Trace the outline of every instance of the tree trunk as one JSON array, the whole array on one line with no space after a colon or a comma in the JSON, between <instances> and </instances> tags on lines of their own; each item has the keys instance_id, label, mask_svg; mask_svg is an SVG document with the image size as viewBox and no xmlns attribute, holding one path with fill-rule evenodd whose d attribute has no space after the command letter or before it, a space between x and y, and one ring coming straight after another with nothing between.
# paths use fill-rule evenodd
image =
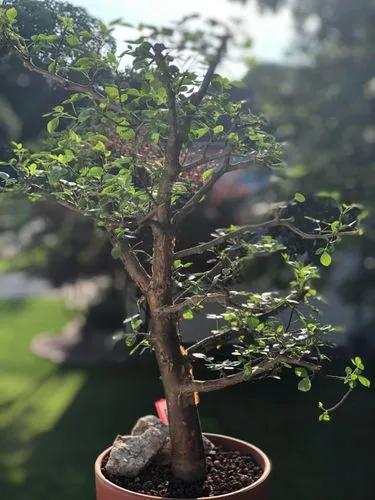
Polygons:
<instances>
[{"instance_id":1,"label":"tree trunk","mask_svg":"<svg viewBox=\"0 0 375 500\"><path fill-rule=\"evenodd\" d=\"M198 411L193 394L184 395L178 390L183 383L192 380L191 370L187 358L182 352L175 322L169 318L152 317L152 335L155 352L167 401L169 426L172 450L172 469L175 476L186 481L191 482L204 479L206 474L205 457Z\"/></svg>"},{"instance_id":2,"label":"tree trunk","mask_svg":"<svg viewBox=\"0 0 375 500\"><path fill-rule=\"evenodd\" d=\"M167 402L169 425L172 450L172 469L175 476L185 481L192 482L204 479L206 474L205 457L198 412L193 394L182 394L181 385L192 380L192 368L180 342L176 315L163 313L162 308L172 304L173 236L164 230L157 229L154 233L154 246L152 279L148 297L151 316L151 339L159 368Z\"/></svg>"}]
</instances>

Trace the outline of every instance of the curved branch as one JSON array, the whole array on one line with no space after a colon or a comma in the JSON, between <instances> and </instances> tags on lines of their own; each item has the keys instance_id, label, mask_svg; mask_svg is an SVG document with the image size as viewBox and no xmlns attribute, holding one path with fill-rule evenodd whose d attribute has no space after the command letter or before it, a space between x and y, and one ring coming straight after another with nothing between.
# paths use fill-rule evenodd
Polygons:
<instances>
[{"instance_id":1,"label":"curved branch","mask_svg":"<svg viewBox=\"0 0 375 500\"><path fill-rule=\"evenodd\" d=\"M135 253L131 248L127 240L122 240L119 242L111 235L110 235L113 246L119 245L120 247L121 254L120 258L124 265L124 266L130 277L142 292L145 296L148 293L151 279L147 272L142 265Z\"/></svg>"},{"instance_id":2,"label":"curved branch","mask_svg":"<svg viewBox=\"0 0 375 500\"><path fill-rule=\"evenodd\" d=\"M69 91L81 93L89 95L97 102L106 102L111 110L121 113L123 111L121 106L109 100L97 89L94 86L77 83L70 80L55 73L52 73L34 64L31 60L26 58L22 53L13 46L13 48L26 69L39 75L48 80L52 81L61 87Z\"/></svg>"},{"instance_id":3,"label":"curved branch","mask_svg":"<svg viewBox=\"0 0 375 500\"><path fill-rule=\"evenodd\" d=\"M224 305L228 305L230 302L231 295L239 296L239 292L233 293L229 292L225 293L210 293L199 295L195 295L188 298L180 302L174 304L170 306L163 308L160 312L164 314L177 313L182 309L186 307L192 306L196 306L205 303L215 303Z\"/></svg>"},{"instance_id":4,"label":"curved branch","mask_svg":"<svg viewBox=\"0 0 375 500\"><path fill-rule=\"evenodd\" d=\"M211 176L207 182L203 184L200 188L185 204L181 209L177 211L173 217L172 221L175 226L179 224L199 203L206 194L210 191L213 186L217 181L227 170L230 163L231 147L227 145L225 153L225 159L223 163Z\"/></svg>"},{"instance_id":5,"label":"curved branch","mask_svg":"<svg viewBox=\"0 0 375 500\"><path fill-rule=\"evenodd\" d=\"M354 389L350 388L348 390L337 403L333 406L324 410L329 413L336 411L345 401L349 396L353 390Z\"/></svg>"},{"instance_id":6,"label":"curved branch","mask_svg":"<svg viewBox=\"0 0 375 500\"><path fill-rule=\"evenodd\" d=\"M193 380L192 382L185 384L182 388L182 392L188 393L195 392L210 392L236 385L243 382L251 380L272 370L278 366L284 363L303 367L313 372L319 371L321 366L305 361L280 355L273 359L265 362L253 368L251 376L245 376L243 371L238 373L220 378L211 380Z\"/></svg>"},{"instance_id":7,"label":"curved branch","mask_svg":"<svg viewBox=\"0 0 375 500\"><path fill-rule=\"evenodd\" d=\"M287 219L279 222L283 222L280 225L287 228L304 239L313 240L323 240L328 241L335 237L331 232L324 232L315 234L307 233L290 223L294 219ZM342 231L337 234L337 236L351 236L358 235L358 230L352 230L350 231Z\"/></svg>"},{"instance_id":8,"label":"curved branch","mask_svg":"<svg viewBox=\"0 0 375 500\"><path fill-rule=\"evenodd\" d=\"M199 89L194 93L190 96L190 101L193 105L197 107L201 102L205 96L207 92L217 67L221 60L225 52L227 47L227 43L229 39L229 33L221 37L221 42L217 50L217 51L209 65L205 75L203 79Z\"/></svg>"},{"instance_id":9,"label":"curved branch","mask_svg":"<svg viewBox=\"0 0 375 500\"><path fill-rule=\"evenodd\" d=\"M269 221L257 224L249 224L245 226L242 226L230 232L223 235L217 237L208 242L202 243L193 247L175 252L174 256L176 259L193 255L201 254L221 244L234 237L244 234L244 233L254 231L258 229L273 227L279 225L280 220L276 218Z\"/></svg>"},{"instance_id":10,"label":"curved branch","mask_svg":"<svg viewBox=\"0 0 375 500\"><path fill-rule=\"evenodd\" d=\"M192 255L201 254L233 238L258 229L262 229L274 227L284 227L288 229L301 237L301 238L311 240L321 240L330 241L334 236L331 232L315 233L306 233L291 223L294 222L294 218L282 219L275 217L274 219L257 224L250 224L242 226L232 231L208 241L187 249L182 250L175 253L175 258L180 258ZM358 231L356 230L339 232L337 236L349 236L358 235Z\"/></svg>"},{"instance_id":11,"label":"curved branch","mask_svg":"<svg viewBox=\"0 0 375 500\"><path fill-rule=\"evenodd\" d=\"M207 164L213 161L221 159L225 157L226 153L225 152L221 152L216 154L209 157L204 156L197 160L190 162L192 163L184 164L182 166L182 172L187 172L197 167L207 163Z\"/></svg>"}]
</instances>

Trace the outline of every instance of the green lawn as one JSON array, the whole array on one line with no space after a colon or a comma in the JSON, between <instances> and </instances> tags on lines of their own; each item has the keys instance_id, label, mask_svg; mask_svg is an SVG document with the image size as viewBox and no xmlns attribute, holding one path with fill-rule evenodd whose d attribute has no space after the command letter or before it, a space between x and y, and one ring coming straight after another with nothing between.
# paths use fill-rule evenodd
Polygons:
<instances>
[{"instance_id":1,"label":"green lawn","mask_svg":"<svg viewBox=\"0 0 375 500\"><path fill-rule=\"evenodd\" d=\"M59 369L52 364L34 357L29 350L30 341L34 335L43 331L58 331L72 316L57 299L37 299L29 301L14 301L0 302L0 498L6 500L94 500L92 469L93 461L100 450L107 446L116 434L127 432L138 416L153 411L153 403L162 393L153 361L146 358L138 363L136 358L123 366L75 370ZM373 391L358 391L340 411L332 424L324 425L317 423L316 400L332 402L343 388L323 382L315 383L311 394L298 393L294 378L280 382L271 380L256 384L249 384L203 396L201 402L202 422L205 430L221 432L247 439L264 448L272 458L274 465L273 500L347 500L351 499L372 500L375 487L371 442L375 437L375 400Z\"/></svg>"}]
</instances>

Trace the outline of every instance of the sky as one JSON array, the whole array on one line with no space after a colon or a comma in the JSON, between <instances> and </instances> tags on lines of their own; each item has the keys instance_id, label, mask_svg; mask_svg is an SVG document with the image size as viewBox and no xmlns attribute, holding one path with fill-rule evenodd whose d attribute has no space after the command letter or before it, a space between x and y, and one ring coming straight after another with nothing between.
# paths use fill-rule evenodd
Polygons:
<instances>
[{"instance_id":1,"label":"sky","mask_svg":"<svg viewBox=\"0 0 375 500\"><path fill-rule=\"evenodd\" d=\"M225 20L231 17L238 17L242 19L245 31L253 40L253 47L251 53L257 60L268 61L281 61L293 38L293 27L292 18L289 10L285 9L276 14L262 14L258 11L253 2L249 2L250 5L244 6L224 0L76 0L70 0L70 2L78 6L84 7L94 16L108 22L121 16L124 21L135 24L140 22L161 25L165 25L172 21L177 20L187 14L198 13L203 16L215 17L219 20ZM246 70L246 66L237 56L232 56L231 61L227 62L222 71L235 78L240 78ZM117 36L120 43L123 33L118 31Z\"/></svg>"}]
</instances>

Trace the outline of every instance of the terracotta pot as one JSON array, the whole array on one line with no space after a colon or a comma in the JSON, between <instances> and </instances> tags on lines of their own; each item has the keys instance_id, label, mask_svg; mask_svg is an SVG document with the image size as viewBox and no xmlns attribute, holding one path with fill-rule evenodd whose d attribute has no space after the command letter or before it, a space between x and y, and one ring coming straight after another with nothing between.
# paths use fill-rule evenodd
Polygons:
<instances>
[{"instance_id":1,"label":"terracotta pot","mask_svg":"<svg viewBox=\"0 0 375 500\"><path fill-rule=\"evenodd\" d=\"M229 437L223 435L206 433L205 435L216 445L220 445L227 450L239 451L245 454L251 454L255 460L264 471L261 477L255 482L249 486L229 494L210 497L201 497L201 500L229 499L232 500L268 500L268 492L269 478L271 470L271 464L267 455L258 448L253 445L241 440ZM110 452L110 447L100 454L95 463L96 496L97 500L160 500L162 497L151 496L138 493L122 488L112 483L104 477L101 471L101 466L103 458Z\"/></svg>"}]
</instances>

